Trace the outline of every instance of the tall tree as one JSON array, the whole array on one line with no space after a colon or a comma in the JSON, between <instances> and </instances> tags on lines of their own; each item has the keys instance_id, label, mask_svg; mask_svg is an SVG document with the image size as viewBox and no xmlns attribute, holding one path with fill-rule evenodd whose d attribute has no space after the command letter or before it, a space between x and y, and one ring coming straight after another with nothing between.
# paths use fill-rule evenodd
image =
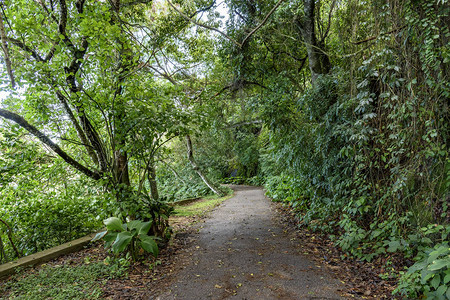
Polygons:
<instances>
[{"instance_id":1,"label":"tall tree","mask_svg":"<svg viewBox=\"0 0 450 300\"><path fill-rule=\"evenodd\" d=\"M316 33L316 26L317 28L316 20L318 20L317 15L317 5L315 0L304 0L303 2L304 10L303 8L304 15L295 15L295 22L300 32L307 50L309 63L309 67L311 72L312 81L314 82L320 74L325 74L329 73L331 66L330 60L327 54L326 55L325 39L328 34L329 26L325 35L319 40ZM335 0L331 6L330 15L331 15ZM328 21L331 22L331 16Z\"/></svg>"},{"instance_id":2,"label":"tall tree","mask_svg":"<svg viewBox=\"0 0 450 300\"><path fill-rule=\"evenodd\" d=\"M152 13L150 1L114 1L107 3L85 0L34 1L20 0L16 1L4 1L5 39L9 44L12 67L16 74L16 81L23 91L24 99L12 98L3 101L0 116L18 124L46 145L69 164L90 178L102 181L109 191L113 192L119 202L133 200L132 195L143 190L138 188L143 168L148 172L147 159L140 156L131 138L137 115L136 111L140 111L140 127L146 126L165 139L178 132L170 128L177 126L175 110L157 110L158 105L167 105L168 97L155 97L155 92L148 87L154 84L153 75L144 68L152 59L150 49L155 53L160 44L155 44L152 38L158 40L163 35L156 31L137 30L134 26L143 27ZM145 152L145 147L152 148L153 138L138 146ZM152 117L156 120L171 120L163 124L150 121ZM133 161L138 168L131 173L129 166ZM130 213L125 204L124 213ZM172 37L166 33L166 40Z\"/></svg>"}]
</instances>

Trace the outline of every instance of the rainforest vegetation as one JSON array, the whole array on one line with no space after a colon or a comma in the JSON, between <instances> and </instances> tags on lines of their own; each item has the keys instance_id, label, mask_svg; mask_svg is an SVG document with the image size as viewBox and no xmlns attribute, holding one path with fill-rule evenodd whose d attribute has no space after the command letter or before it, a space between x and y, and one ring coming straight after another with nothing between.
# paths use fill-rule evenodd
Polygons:
<instances>
[{"instance_id":1,"label":"rainforest vegetation","mask_svg":"<svg viewBox=\"0 0 450 300\"><path fill-rule=\"evenodd\" d=\"M330 235L351 260L384 261L388 275L398 278L397 295L413 298L425 295L431 299L450 299L450 160L448 150L449 135L450 61L450 7L447 0L149 0L5 0L0 2L0 32L2 47L0 118L0 262L6 262L65 242L102 228L105 220L109 232L102 235L116 252L139 246L157 256L157 245L170 237L168 218L173 211L169 202L211 194L224 195L229 191L219 183L264 185L268 196L291 207L301 225ZM405 259L405 269L389 269L390 256ZM138 239L133 230L146 233Z\"/></svg>"}]
</instances>

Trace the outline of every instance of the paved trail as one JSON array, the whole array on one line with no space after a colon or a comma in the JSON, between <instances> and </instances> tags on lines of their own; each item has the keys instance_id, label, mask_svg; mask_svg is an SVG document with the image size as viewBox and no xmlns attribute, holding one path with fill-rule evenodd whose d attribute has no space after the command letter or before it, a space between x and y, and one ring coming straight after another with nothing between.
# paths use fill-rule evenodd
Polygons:
<instances>
[{"instance_id":1,"label":"paved trail","mask_svg":"<svg viewBox=\"0 0 450 300\"><path fill-rule=\"evenodd\" d=\"M215 299L340 299L338 289L342 287L339 282L302 255L302 251L298 240L292 242L288 235L284 233L282 227L274 220L275 214L271 206L270 200L265 197L261 188L242 186L235 186L235 197L224 202L220 207L213 211L210 217L203 225L199 233L197 242L192 246L195 250L190 264L177 275L177 279L170 288L157 298L162 300L181 299L186 300Z\"/></svg>"}]
</instances>

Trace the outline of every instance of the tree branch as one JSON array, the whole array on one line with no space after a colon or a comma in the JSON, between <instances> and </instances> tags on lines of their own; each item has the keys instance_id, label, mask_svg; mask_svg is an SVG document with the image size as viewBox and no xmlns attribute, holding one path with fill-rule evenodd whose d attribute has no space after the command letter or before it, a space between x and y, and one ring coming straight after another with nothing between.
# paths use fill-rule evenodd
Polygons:
<instances>
[{"instance_id":1,"label":"tree branch","mask_svg":"<svg viewBox=\"0 0 450 300\"><path fill-rule=\"evenodd\" d=\"M85 134L80 125L76 119L64 96L59 90L55 90L57 97L60 101L64 108L69 118L74 126L78 136L81 140L81 144L84 145L89 155L94 162L98 165L99 165L99 160L92 146L89 142Z\"/></svg>"},{"instance_id":2,"label":"tree branch","mask_svg":"<svg viewBox=\"0 0 450 300\"><path fill-rule=\"evenodd\" d=\"M16 39L12 38L7 38L7 42L8 41L20 48L26 52L27 52L37 61L44 61L42 57L35 51L29 47L24 43Z\"/></svg>"},{"instance_id":3,"label":"tree branch","mask_svg":"<svg viewBox=\"0 0 450 300\"><path fill-rule=\"evenodd\" d=\"M328 16L328 20L327 29L325 31L321 36L321 42L324 42L329 33L331 26L331 22L333 11L335 7L336 3L336 0L333 0L332 5L331 3L330 11Z\"/></svg>"},{"instance_id":4,"label":"tree branch","mask_svg":"<svg viewBox=\"0 0 450 300\"><path fill-rule=\"evenodd\" d=\"M219 30L218 29L208 25L200 23L192 18L192 17L196 15L196 13L191 17L190 17L186 15L180 10L169 0L167 0L170 6L179 13L182 17L198 26L206 28L217 32L232 42L240 48L242 48L251 36L265 24L269 18L276 10L281 4L284 0L279 0L277 3L266 16L260 24L256 27L245 37L241 43L238 42L231 37L225 33ZM211 4L211 6L209 8L213 6Z\"/></svg>"},{"instance_id":5,"label":"tree branch","mask_svg":"<svg viewBox=\"0 0 450 300\"><path fill-rule=\"evenodd\" d=\"M50 12L46 5L45 4L42 0L34 0L36 1L40 4L50 18L52 18L57 24L58 22L58 21L55 16L51 13Z\"/></svg>"},{"instance_id":6,"label":"tree branch","mask_svg":"<svg viewBox=\"0 0 450 300\"><path fill-rule=\"evenodd\" d=\"M187 154L188 158L193 169L201 178L206 185L216 194L220 197L224 196L223 195L223 192L212 182L209 179L202 171L194 158L193 153L192 141L189 135L186 135Z\"/></svg>"},{"instance_id":7,"label":"tree branch","mask_svg":"<svg viewBox=\"0 0 450 300\"><path fill-rule=\"evenodd\" d=\"M204 8L200 9L195 12L190 16L188 17L192 18L198 14L206 11L210 9L215 5L216 1L214 0L210 5Z\"/></svg>"},{"instance_id":8,"label":"tree branch","mask_svg":"<svg viewBox=\"0 0 450 300\"><path fill-rule=\"evenodd\" d=\"M249 38L266 23L269 18L281 4L284 0L279 0L275 6L272 9L266 16L261 23L250 32L244 39L241 44L241 47L243 47Z\"/></svg>"},{"instance_id":9,"label":"tree branch","mask_svg":"<svg viewBox=\"0 0 450 300\"><path fill-rule=\"evenodd\" d=\"M225 128L233 128L248 125L258 124L262 124L265 123L261 120L254 120L252 121L244 121L232 124L230 124Z\"/></svg>"},{"instance_id":10,"label":"tree branch","mask_svg":"<svg viewBox=\"0 0 450 300\"><path fill-rule=\"evenodd\" d=\"M170 0L167 0L170 6L179 13L182 17L188 21L193 23L198 26L206 28L219 33L220 34L235 44L239 47L242 47L242 44L241 44L225 33L219 30L218 29L208 25L200 23L186 15L174 5L172 3Z\"/></svg>"},{"instance_id":11,"label":"tree branch","mask_svg":"<svg viewBox=\"0 0 450 300\"><path fill-rule=\"evenodd\" d=\"M307 56L300 58L296 57L293 55L285 51L275 51L275 50L270 48L266 40L264 39L263 38L263 43L269 52L273 54L273 55L284 54L285 54L290 57L297 61L302 62L302 64L306 61L307 57Z\"/></svg>"},{"instance_id":12,"label":"tree branch","mask_svg":"<svg viewBox=\"0 0 450 300\"><path fill-rule=\"evenodd\" d=\"M4 118L12 121L28 131L28 132L36 137L43 143L48 146L65 161L70 165L94 180L97 180L101 178L101 175L97 172L95 172L82 165L71 157L56 144L47 136L32 125L27 122L24 118L17 114L0 108L0 116Z\"/></svg>"},{"instance_id":13,"label":"tree branch","mask_svg":"<svg viewBox=\"0 0 450 300\"><path fill-rule=\"evenodd\" d=\"M406 25L399 28L396 28L387 32L377 35L366 38L366 39L354 42L351 42L352 44L357 45L371 41L376 39L380 36L382 36L394 33L403 29L407 26Z\"/></svg>"}]
</instances>

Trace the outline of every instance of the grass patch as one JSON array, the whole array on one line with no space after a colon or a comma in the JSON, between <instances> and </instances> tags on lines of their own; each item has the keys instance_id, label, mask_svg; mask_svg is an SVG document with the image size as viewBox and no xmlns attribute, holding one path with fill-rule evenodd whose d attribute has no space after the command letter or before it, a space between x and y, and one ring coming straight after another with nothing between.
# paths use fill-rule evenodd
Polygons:
<instances>
[{"instance_id":1,"label":"grass patch","mask_svg":"<svg viewBox=\"0 0 450 300\"><path fill-rule=\"evenodd\" d=\"M102 292L102 286L106 283L107 279L115 278L126 275L126 266L122 265L119 260L115 263L107 265L103 262L96 262L75 266L63 266L59 265L53 266L44 266L33 273L25 272L17 274L7 282L0 285L0 295L6 295L0 297L0 299L27 299L25 300L42 299L100 299Z\"/></svg>"},{"instance_id":2,"label":"grass patch","mask_svg":"<svg viewBox=\"0 0 450 300\"><path fill-rule=\"evenodd\" d=\"M187 217L200 216L210 211L215 207L224 201L232 197L234 195L232 194L219 198L215 195L206 197L203 198L185 205L179 205L175 206L175 217L179 216L180 217Z\"/></svg>"}]
</instances>

